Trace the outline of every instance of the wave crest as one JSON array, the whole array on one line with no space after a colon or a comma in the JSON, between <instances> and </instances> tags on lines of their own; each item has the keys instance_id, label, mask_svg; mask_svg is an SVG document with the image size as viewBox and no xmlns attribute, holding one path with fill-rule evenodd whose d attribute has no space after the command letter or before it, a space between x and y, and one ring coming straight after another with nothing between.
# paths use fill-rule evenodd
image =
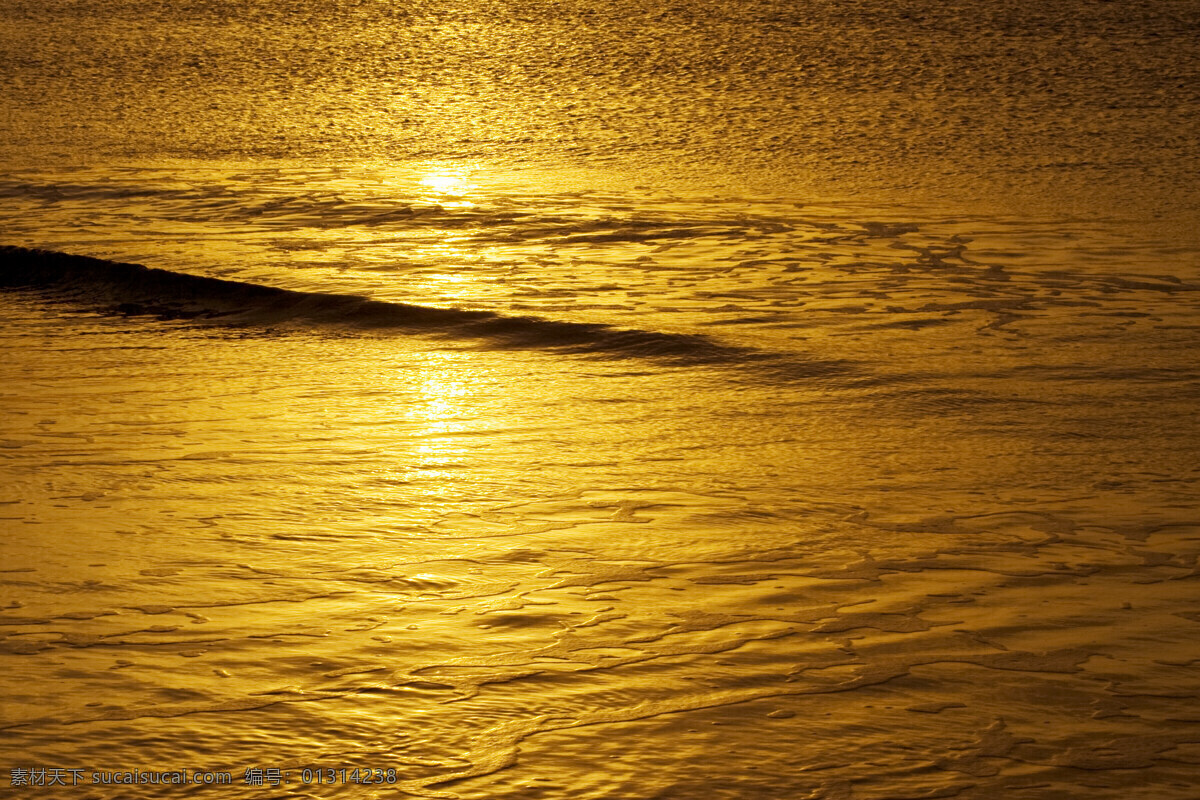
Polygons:
<instances>
[{"instance_id":1,"label":"wave crest","mask_svg":"<svg viewBox=\"0 0 1200 800\"><path fill-rule=\"evenodd\" d=\"M296 291L245 282L199 276L133 264L44 250L0 246L0 288L38 290L57 300L107 313L155 316L166 319L192 319L213 324L272 325L287 323L396 331L487 342L492 347L536 349L613 358L649 358L683 364L744 364L773 362L780 368L780 356L759 350L722 344L704 336L612 327L605 324L505 315L489 311L443 308L376 300L354 295ZM847 372L843 362L812 360L790 365L786 371L808 377L828 376Z\"/></svg>"}]
</instances>

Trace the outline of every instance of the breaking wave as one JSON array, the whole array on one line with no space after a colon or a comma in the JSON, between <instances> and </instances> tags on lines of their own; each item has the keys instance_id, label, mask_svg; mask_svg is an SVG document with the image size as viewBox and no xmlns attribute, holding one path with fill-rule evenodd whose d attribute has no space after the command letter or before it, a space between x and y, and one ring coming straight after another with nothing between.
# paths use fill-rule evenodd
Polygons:
<instances>
[{"instance_id":1,"label":"breaking wave","mask_svg":"<svg viewBox=\"0 0 1200 800\"><path fill-rule=\"evenodd\" d=\"M493 347L549 350L562 353L611 357L649 358L680 364L760 364L784 369L793 376L816 377L846 373L849 368L845 362L812 360L797 364L791 355L785 366L780 355L750 348L726 345L700 335L617 328L606 324L568 321L375 300L355 295L298 291L245 282L192 275L147 266L44 250L0 246L0 288L39 290L51 299L106 313L235 325L276 325L289 323L371 330L387 330L486 342Z\"/></svg>"}]
</instances>

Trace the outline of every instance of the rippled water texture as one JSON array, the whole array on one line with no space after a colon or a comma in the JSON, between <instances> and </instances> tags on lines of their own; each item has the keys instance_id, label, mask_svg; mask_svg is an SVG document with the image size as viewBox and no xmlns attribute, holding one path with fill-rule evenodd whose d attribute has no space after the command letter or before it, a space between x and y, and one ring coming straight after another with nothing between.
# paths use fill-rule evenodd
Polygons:
<instances>
[{"instance_id":1,"label":"rippled water texture","mask_svg":"<svg viewBox=\"0 0 1200 800\"><path fill-rule=\"evenodd\" d=\"M873 203L950 200L1019 211L1032 207L1094 215L1124 214L1132 204L1154 216L1172 217L1177 232L1196 228L1176 212L1197 207L1195 179L1200 163L1194 132L1200 125L1200 12L1192 0L1031 2L832 0L722 2L420 0L401 4L380 1L246 0L222 3L127 0L5 0L0 6L1 139L6 153L29 164L143 162L149 157L406 162L422 158L476 161L488 174L502 168L584 169L591 185L621 181L778 193L784 187L824 198L851 192Z\"/></svg>"},{"instance_id":2,"label":"rippled water texture","mask_svg":"<svg viewBox=\"0 0 1200 800\"><path fill-rule=\"evenodd\" d=\"M432 797L611 800L1196 798L1200 779L1200 611L1199 274L1196 243L1197 6L1186 2L1071 4L568 4L239 2L235 4L0 3L0 531L0 795L45 794L14 770L82 770L70 797ZM92 785L93 772L228 771L229 786ZM248 787L246 769L278 769L286 787Z\"/></svg>"}]
</instances>

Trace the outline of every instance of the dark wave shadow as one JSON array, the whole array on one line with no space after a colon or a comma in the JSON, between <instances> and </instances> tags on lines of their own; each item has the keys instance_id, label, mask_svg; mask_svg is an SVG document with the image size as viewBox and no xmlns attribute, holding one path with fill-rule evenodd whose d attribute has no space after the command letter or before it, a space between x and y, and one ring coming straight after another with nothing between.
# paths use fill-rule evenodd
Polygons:
<instances>
[{"instance_id":1,"label":"dark wave shadow","mask_svg":"<svg viewBox=\"0 0 1200 800\"><path fill-rule=\"evenodd\" d=\"M606 358L641 358L684 365L760 366L783 377L812 378L848 375L852 367L844 361L814 360L719 343L704 336L618 328L606 324L550 320L527 316L509 316L488 311L449 309L375 300L353 295L297 291L238 281L197 276L135 264L4 245L0 249L0 288L38 290L44 297L102 313L190 320L218 325L265 326L292 323L313 326L410 333L482 342L493 348L533 349Z\"/></svg>"}]
</instances>

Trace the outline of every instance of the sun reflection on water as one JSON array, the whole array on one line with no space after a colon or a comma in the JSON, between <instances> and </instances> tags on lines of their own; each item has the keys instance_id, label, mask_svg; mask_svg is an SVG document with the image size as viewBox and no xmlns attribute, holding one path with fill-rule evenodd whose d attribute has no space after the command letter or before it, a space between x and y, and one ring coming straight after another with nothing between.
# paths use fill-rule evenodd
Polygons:
<instances>
[{"instance_id":1,"label":"sun reflection on water","mask_svg":"<svg viewBox=\"0 0 1200 800\"><path fill-rule=\"evenodd\" d=\"M465 197L475 187L461 171L454 171L434 167L427 172L419 179L419 183L427 192L419 199L436 203L444 208L471 208L476 205Z\"/></svg>"},{"instance_id":2,"label":"sun reflection on water","mask_svg":"<svg viewBox=\"0 0 1200 800\"><path fill-rule=\"evenodd\" d=\"M469 384L460 369L457 352L432 351L427 354L422 376L412 387L411 401L401 409L413 431L407 480L433 482L436 494L441 495L444 483L459 480L463 450L459 435L466 433L471 422Z\"/></svg>"}]
</instances>

